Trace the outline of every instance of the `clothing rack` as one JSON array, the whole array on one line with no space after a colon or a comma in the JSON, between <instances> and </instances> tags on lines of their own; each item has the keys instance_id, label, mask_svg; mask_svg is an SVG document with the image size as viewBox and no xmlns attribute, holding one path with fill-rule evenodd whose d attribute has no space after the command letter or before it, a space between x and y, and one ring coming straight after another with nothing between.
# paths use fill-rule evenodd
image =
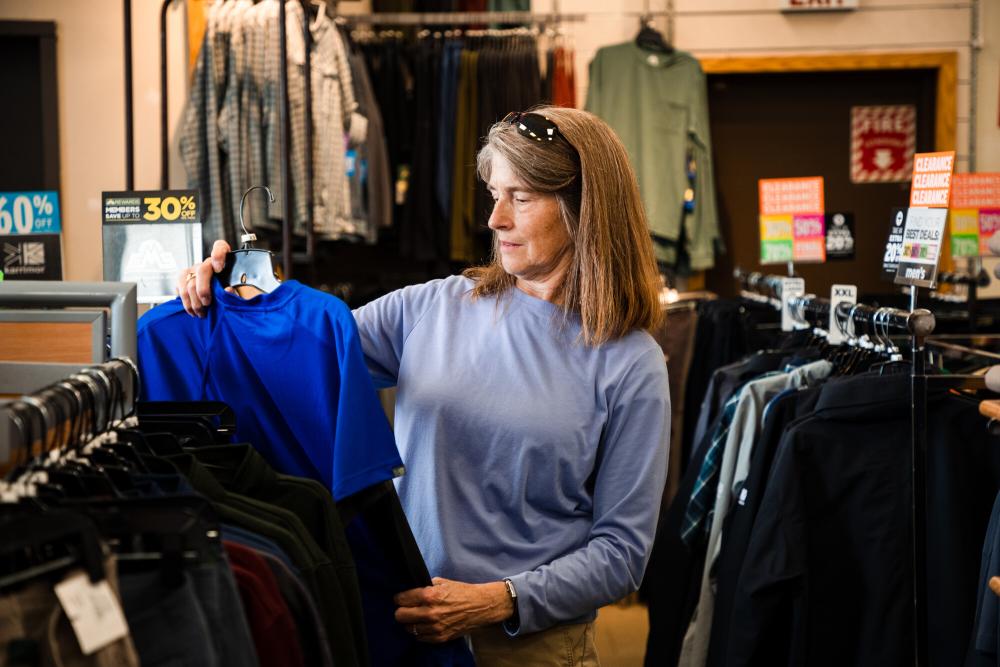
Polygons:
<instances>
[{"instance_id":1,"label":"clothing rack","mask_svg":"<svg viewBox=\"0 0 1000 667\"><path fill-rule=\"evenodd\" d=\"M551 23L578 22L586 21L588 15L584 13L538 13L518 11L487 11L483 12L388 12L382 13L342 15L338 19L350 24L405 25L413 26L436 25L519 24L544 25Z\"/></svg>"},{"instance_id":2,"label":"clothing rack","mask_svg":"<svg viewBox=\"0 0 1000 667\"><path fill-rule=\"evenodd\" d=\"M311 35L307 11L309 4L306 0L299 0L304 12L303 35L305 42L304 72L305 142L306 175L305 190L307 215L305 256L292 253L292 237L290 221L291 207L291 184L289 178L290 118L287 79L287 53L286 12L284 2L279 13L279 37L280 59L284 66L280 68L279 77L282 158L281 165L283 181L282 204L282 249L279 254L282 262L283 279L293 278L293 263L295 259L313 266L315 259L315 237L312 194L313 160L313 141L311 103L312 98L310 53ZM123 0L124 32L124 70L126 145L125 169L127 190L134 190L134 120L133 101L131 0ZM169 151L167 57L167 13L174 0L163 0L160 12L160 153L160 189L169 189Z\"/></svg>"},{"instance_id":3,"label":"clothing rack","mask_svg":"<svg viewBox=\"0 0 1000 667\"><path fill-rule=\"evenodd\" d=\"M863 325L871 332L877 328L887 332L892 331L910 334L911 364L911 494L913 593L912 607L914 630L914 665L924 667L927 663L927 647L926 520L927 416L927 391L929 378L926 373L925 338L933 332L935 324L934 315L928 310L916 308L917 288L911 288L911 309L879 308L861 304L840 303L836 314L855 325ZM746 288L752 291L765 288L777 293L779 308L782 304L780 290L782 276L747 273L737 268L733 275ZM828 318L831 305L829 300L811 296L796 297L789 305L802 314L819 316L825 311ZM966 378L944 378L947 383L954 385L956 381L964 382Z\"/></svg>"},{"instance_id":4,"label":"clothing rack","mask_svg":"<svg viewBox=\"0 0 1000 667\"><path fill-rule=\"evenodd\" d=\"M120 357L101 364L84 367L65 375L62 379L0 406L0 466L10 463L18 450L38 454L31 449L39 443L46 449L51 448L52 441L72 434L75 425L79 426L82 418L91 428L99 430L100 425L117 421L134 412L140 391L138 370L134 362L127 357ZM51 406L56 397L62 397L56 409ZM76 400L66 400L72 394Z\"/></svg>"}]
</instances>

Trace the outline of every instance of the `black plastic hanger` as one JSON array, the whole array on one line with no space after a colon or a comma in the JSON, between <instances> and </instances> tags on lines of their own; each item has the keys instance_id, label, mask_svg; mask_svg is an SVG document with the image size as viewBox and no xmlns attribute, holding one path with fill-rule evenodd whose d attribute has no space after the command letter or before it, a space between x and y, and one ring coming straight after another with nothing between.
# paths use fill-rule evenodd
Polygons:
<instances>
[{"instance_id":1,"label":"black plastic hanger","mask_svg":"<svg viewBox=\"0 0 1000 667\"><path fill-rule=\"evenodd\" d=\"M280 286L280 282L274 274L273 255L270 251L253 248L253 242L257 240L256 235L248 232L243 220L243 209L246 198L255 189L260 188L266 191L271 203L276 200L268 187L258 185L250 188L242 195L240 207L240 222L243 233L241 237L242 247L227 254L224 268L216 277L224 287L252 286L266 293L272 292Z\"/></svg>"},{"instance_id":2,"label":"black plastic hanger","mask_svg":"<svg viewBox=\"0 0 1000 667\"><path fill-rule=\"evenodd\" d=\"M659 53L668 54L672 54L675 50L673 46L667 42L663 35L653 27L653 21L652 16L646 15L640 21L640 30L636 37L636 44L643 50Z\"/></svg>"}]
</instances>

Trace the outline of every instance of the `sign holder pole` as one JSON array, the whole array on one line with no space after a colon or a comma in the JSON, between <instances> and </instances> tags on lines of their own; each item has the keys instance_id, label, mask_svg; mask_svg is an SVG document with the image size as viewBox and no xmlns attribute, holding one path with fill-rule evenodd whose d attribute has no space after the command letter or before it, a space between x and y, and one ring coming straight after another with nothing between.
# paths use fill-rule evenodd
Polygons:
<instances>
[{"instance_id":1,"label":"sign holder pole","mask_svg":"<svg viewBox=\"0 0 1000 667\"><path fill-rule=\"evenodd\" d=\"M911 464L912 489L911 510L912 521L913 609L914 633L914 663L916 667L923 667L927 664L926 569L926 469L927 447L927 381L925 371L924 338L914 331L911 337L912 360L911 371ZM910 285L910 313L917 311L919 287Z\"/></svg>"}]
</instances>

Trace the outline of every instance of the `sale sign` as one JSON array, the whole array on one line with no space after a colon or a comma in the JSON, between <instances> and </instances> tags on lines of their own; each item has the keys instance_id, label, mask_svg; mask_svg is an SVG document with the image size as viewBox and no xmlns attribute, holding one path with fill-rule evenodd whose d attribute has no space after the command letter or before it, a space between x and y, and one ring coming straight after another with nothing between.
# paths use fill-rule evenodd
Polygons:
<instances>
[{"instance_id":1,"label":"sale sign","mask_svg":"<svg viewBox=\"0 0 1000 667\"><path fill-rule=\"evenodd\" d=\"M955 151L916 154L914 161L914 166L911 184L910 207L945 208L949 207L952 175L954 169Z\"/></svg>"},{"instance_id":2,"label":"sale sign","mask_svg":"<svg viewBox=\"0 0 1000 667\"><path fill-rule=\"evenodd\" d=\"M761 264L775 264L791 262L824 262L826 258L826 241L824 211L824 189L822 176L805 178L759 179L759 217L761 248Z\"/></svg>"},{"instance_id":3,"label":"sale sign","mask_svg":"<svg viewBox=\"0 0 1000 667\"><path fill-rule=\"evenodd\" d=\"M988 248L988 241L1000 226L1000 173L975 173L971 174L954 174L952 181L951 206L949 213L952 244L952 257L967 257L991 254Z\"/></svg>"},{"instance_id":4,"label":"sale sign","mask_svg":"<svg viewBox=\"0 0 1000 667\"><path fill-rule=\"evenodd\" d=\"M892 106L867 106L851 107L851 183L877 183L904 182L909 179L912 171L916 142L916 107L911 105L896 105Z\"/></svg>"}]
</instances>

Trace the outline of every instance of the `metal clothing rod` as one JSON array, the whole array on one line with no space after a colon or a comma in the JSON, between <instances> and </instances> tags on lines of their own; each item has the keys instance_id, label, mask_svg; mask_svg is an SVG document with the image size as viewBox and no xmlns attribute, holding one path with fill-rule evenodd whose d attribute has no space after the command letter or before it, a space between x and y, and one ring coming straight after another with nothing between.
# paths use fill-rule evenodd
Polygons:
<instances>
[{"instance_id":1,"label":"metal clothing rod","mask_svg":"<svg viewBox=\"0 0 1000 667\"><path fill-rule=\"evenodd\" d=\"M279 12L279 51L280 55L279 66L279 120L282 146L280 167L282 178L281 206L283 219L282 226L282 252L283 280L292 279L292 238L290 164L290 116L288 89L287 56L287 5L281 1Z\"/></svg>"},{"instance_id":2,"label":"metal clothing rod","mask_svg":"<svg viewBox=\"0 0 1000 667\"><path fill-rule=\"evenodd\" d=\"M496 23L509 24L536 24L566 22L584 22L588 14L580 13L560 14L556 13L510 12L488 12L441 12L383 13L342 15L338 17L352 24L407 25L459 25Z\"/></svg>"},{"instance_id":3,"label":"metal clothing rod","mask_svg":"<svg viewBox=\"0 0 1000 667\"><path fill-rule=\"evenodd\" d=\"M314 157L313 148L313 126L312 103L311 58L312 38L307 0L300 0L303 14L304 63L303 69L304 81L304 126L305 162L304 193L306 212L306 254L307 260L311 265L315 259L315 238L313 202Z\"/></svg>"},{"instance_id":4,"label":"metal clothing rod","mask_svg":"<svg viewBox=\"0 0 1000 667\"><path fill-rule=\"evenodd\" d=\"M124 36L124 82L125 104L125 168L126 190L134 190L134 144L133 115L133 83L132 60L132 23L131 0L123 0Z\"/></svg>"},{"instance_id":5,"label":"metal clothing rod","mask_svg":"<svg viewBox=\"0 0 1000 667\"><path fill-rule=\"evenodd\" d=\"M160 157L161 163L160 186L163 190L169 189L169 172L168 87L167 38L167 16L169 7L174 0L163 0L160 13L160 92L161 96L160 123Z\"/></svg>"}]
</instances>

